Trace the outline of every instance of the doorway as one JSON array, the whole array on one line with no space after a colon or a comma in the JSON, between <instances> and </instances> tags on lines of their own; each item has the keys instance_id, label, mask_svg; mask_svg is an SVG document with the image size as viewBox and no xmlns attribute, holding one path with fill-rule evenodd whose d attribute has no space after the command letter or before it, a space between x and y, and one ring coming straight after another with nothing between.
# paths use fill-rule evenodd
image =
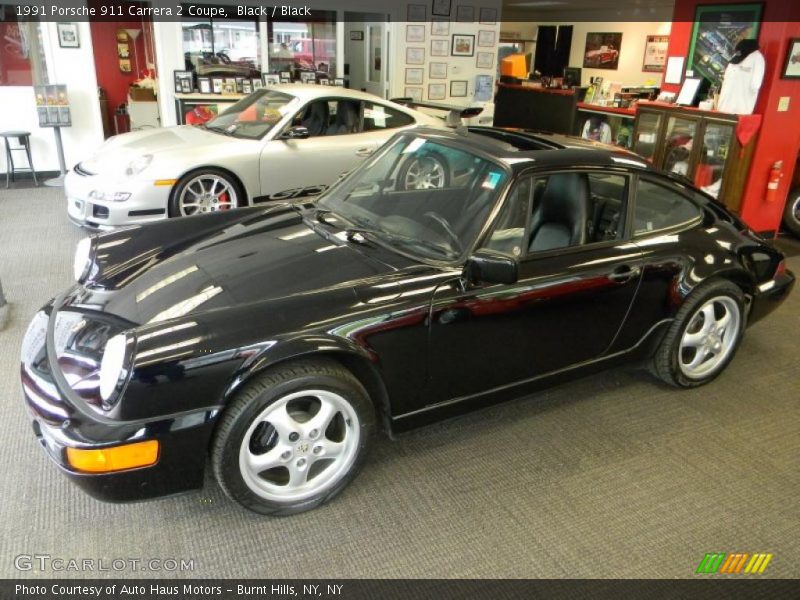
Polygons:
<instances>
[{"instance_id":1,"label":"doorway","mask_svg":"<svg viewBox=\"0 0 800 600\"><path fill-rule=\"evenodd\" d=\"M388 15L379 13L344 12L345 28L344 52L345 68L345 84L351 89L365 91L386 99L388 92L388 82L387 75L389 71L388 38Z\"/></svg>"}]
</instances>

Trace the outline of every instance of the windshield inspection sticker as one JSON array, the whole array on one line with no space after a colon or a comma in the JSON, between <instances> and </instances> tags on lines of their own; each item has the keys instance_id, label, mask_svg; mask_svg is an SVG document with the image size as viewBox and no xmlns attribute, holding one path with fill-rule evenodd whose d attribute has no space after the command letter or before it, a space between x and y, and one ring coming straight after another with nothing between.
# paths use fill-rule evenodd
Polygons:
<instances>
[{"instance_id":1,"label":"windshield inspection sticker","mask_svg":"<svg viewBox=\"0 0 800 600\"><path fill-rule=\"evenodd\" d=\"M486 178L482 184L482 187L486 189L493 190L495 189L501 178L501 174L497 172L493 172L488 174Z\"/></svg>"}]
</instances>

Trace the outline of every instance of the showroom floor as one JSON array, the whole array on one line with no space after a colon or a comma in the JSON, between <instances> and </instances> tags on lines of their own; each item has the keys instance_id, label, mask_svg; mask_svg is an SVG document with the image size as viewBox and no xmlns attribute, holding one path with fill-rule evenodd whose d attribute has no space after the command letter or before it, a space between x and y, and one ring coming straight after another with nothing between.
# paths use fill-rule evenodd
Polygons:
<instances>
[{"instance_id":1,"label":"showroom floor","mask_svg":"<svg viewBox=\"0 0 800 600\"><path fill-rule=\"evenodd\" d=\"M800 495L800 381L797 362L800 325L800 289L772 317L750 329L737 357L725 375L702 389L679 392L660 385L644 372L622 369L571 383L544 393L407 434L396 441L380 440L362 475L331 505L299 516L272 520L249 514L227 500L210 479L204 491L158 501L129 505L106 505L87 497L58 473L35 442L20 395L17 373L18 349L29 319L40 305L70 283L74 245L83 234L66 221L61 189L0 190L0 278L12 307L7 328L0 332L0 400L5 417L0 428L4 475L0 480L0 578L27 575L14 570L14 556L38 553L64 558L194 558L196 570L183 576L216 577L691 577L705 552L772 552L774 556L766 576L799 576L798 499ZM788 241L789 267L800 273L800 245Z\"/></svg>"}]
</instances>

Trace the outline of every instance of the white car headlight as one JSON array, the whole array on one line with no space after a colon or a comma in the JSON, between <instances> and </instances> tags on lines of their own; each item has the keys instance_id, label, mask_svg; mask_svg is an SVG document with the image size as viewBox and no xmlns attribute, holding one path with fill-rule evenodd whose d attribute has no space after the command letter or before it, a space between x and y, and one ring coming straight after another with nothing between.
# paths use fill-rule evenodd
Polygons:
<instances>
[{"instance_id":1,"label":"white car headlight","mask_svg":"<svg viewBox=\"0 0 800 600\"><path fill-rule=\"evenodd\" d=\"M120 334L111 338L107 343L105 347L101 364L99 376L99 388L102 399L107 402L113 397L121 378L123 377L125 369L125 360L127 348L128 338L125 334Z\"/></svg>"},{"instance_id":2,"label":"white car headlight","mask_svg":"<svg viewBox=\"0 0 800 600\"><path fill-rule=\"evenodd\" d=\"M125 170L125 176L134 176L139 174L151 163L153 156L150 154L145 154L129 162Z\"/></svg>"},{"instance_id":3,"label":"white car headlight","mask_svg":"<svg viewBox=\"0 0 800 600\"><path fill-rule=\"evenodd\" d=\"M76 282L81 283L89 272L91 265L91 253L92 239L87 237L80 240L77 245L73 263L73 271Z\"/></svg>"}]
</instances>

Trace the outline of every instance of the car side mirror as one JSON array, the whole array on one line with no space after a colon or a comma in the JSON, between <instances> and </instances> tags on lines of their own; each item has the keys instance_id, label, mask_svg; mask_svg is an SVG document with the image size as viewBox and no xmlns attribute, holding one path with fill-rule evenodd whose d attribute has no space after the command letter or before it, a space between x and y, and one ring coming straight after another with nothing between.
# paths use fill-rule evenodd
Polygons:
<instances>
[{"instance_id":1,"label":"car side mirror","mask_svg":"<svg viewBox=\"0 0 800 600\"><path fill-rule=\"evenodd\" d=\"M302 126L295 126L291 127L281 134L280 139L286 140L299 139L305 139L310 137L310 132L306 127Z\"/></svg>"},{"instance_id":2,"label":"car side mirror","mask_svg":"<svg viewBox=\"0 0 800 600\"><path fill-rule=\"evenodd\" d=\"M514 258L491 250L481 249L469 257L464 267L463 276L468 283L503 284L512 284L518 281L518 263Z\"/></svg>"}]
</instances>

